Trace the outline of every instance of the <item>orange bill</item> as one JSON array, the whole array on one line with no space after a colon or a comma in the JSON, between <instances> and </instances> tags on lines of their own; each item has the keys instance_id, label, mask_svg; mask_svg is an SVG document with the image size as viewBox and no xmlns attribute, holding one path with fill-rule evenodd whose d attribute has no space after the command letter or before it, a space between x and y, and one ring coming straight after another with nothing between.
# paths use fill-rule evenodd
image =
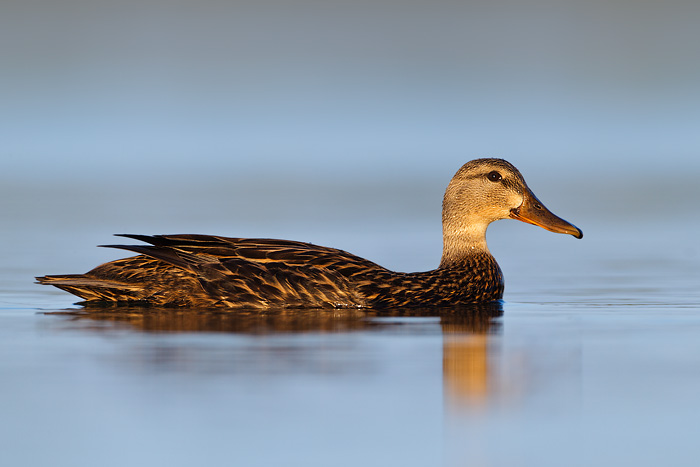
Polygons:
<instances>
[{"instance_id":1,"label":"orange bill","mask_svg":"<svg viewBox=\"0 0 700 467\"><path fill-rule=\"evenodd\" d=\"M510 217L524 222L539 226L547 230L557 233L570 234L579 239L583 238L583 232L574 225L555 215L542 204L531 191L525 193L524 201L521 206L511 210Z\"/></svg>"}]
</instances>

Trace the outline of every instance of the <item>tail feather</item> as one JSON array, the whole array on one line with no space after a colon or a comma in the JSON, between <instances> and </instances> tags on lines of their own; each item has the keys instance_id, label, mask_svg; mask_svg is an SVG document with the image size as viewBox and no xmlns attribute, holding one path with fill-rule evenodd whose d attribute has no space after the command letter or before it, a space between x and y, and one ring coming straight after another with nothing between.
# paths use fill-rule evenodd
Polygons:
<instances>
[{"instance_id":1,"label":"tail feather","mask_svg":"<svg viewBox=\"0 0 700 467\"><path fill-rule=\"evenodd\" d=\"M115 301L116 297L121 297L120 301L125 299L137 301L143 298L143 287L137 284L132 284L111 280L95 278L79 274L72 275L51 275L35 277L39 284L51 285L75 295L85 300L92 301Z\"/></svg>"},{"instance_id":2,"label":"tail feather","mask_svg":"<svg viewBox=\"0 0 700 467\"><path fill-rule=\"evenodd\" d=\"M187 305L194 300L203 302L207 300L196 274L193 270L210 261L211 257L207 255L197 255L174 248L148 245L107 245L111 247L135 252L142 254L105 263L84 274L54 275L41 276L36 278L39 284L51 285L77 296L90 303L97 302L109 302L115 304L136 303L147 303L166 306L173 305Z\"/></svg>"},{"instance_id":3,"label":"tail feather","mask_svg":"<svg viewBox=\"0 0 700 467\"><path fill-rule=\"evenodd\" d=\"M75 274L73 275L51 275L36 277L37 282L41 284L52 285L70 285L93 286L111 287L115 288L136 289L135 285L116 281L94 278L80 274Z\"/></svg>"}]
</instances>

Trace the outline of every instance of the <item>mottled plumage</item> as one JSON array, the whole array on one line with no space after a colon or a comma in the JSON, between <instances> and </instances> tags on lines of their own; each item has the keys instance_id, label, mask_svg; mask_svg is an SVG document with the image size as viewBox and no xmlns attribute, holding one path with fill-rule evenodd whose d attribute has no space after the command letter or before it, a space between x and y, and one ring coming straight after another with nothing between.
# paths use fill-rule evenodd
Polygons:
<instances>
[{"instance_id":1,"label":"mottled plumage","mask_svg":"<svg viewBox=\"0 0 700 467\"><path fill-rule=\"evenodd\" d=\"M413 273L393 272L372 262L341 250L285 240L232 238L206 235L121 235L148 243L144 245L109 245L134 252L140 255L103 264L85 274L37 277L39 283L53 285L83 298L87 303L146 304L160 306L255 308L371 308L452 306L497 300L503 296L503 278L500 268L486 247L485 232L489 222L510 216L555 231L581 237L580 230L550 213L532 194L517 169L505 161L497 159L480 159L464 165L450 182L443 203L443 256L439 267L432 271Z\"/></svg>"}]
</instances>

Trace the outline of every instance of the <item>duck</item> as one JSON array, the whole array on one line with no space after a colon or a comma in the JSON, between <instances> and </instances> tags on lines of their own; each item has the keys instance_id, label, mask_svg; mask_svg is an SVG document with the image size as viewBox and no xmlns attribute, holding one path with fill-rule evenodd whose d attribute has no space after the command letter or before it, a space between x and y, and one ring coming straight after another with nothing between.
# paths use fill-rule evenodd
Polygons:
<instances>
[{"instance_id":1,"label":"duck","mask_svg":"<svg viewBox=\"0 0 700 467\"><path fill-rule=\"evenodd\" d=\"M259 238L240 238L195 234L159 235L118 234L143 244L101 245L131 252L137 255L104 263L84 274L48 275L36 278L39 284L51 285L82 298L81 305L129 305L167 307L205 307L233 309L352 308L366 309L451 307L502 300L504 290L504 275L487 247L486 232L490 223L503 219L513 219L538 226L552 232L583 238L582 230L554 214L535 196L516 167L504 159L482 158L467 162L454 175L447 186L442 203L443 250L438 268L422 272L396 272L343 250L296 241Z\"/></svg>"}]
</instances>

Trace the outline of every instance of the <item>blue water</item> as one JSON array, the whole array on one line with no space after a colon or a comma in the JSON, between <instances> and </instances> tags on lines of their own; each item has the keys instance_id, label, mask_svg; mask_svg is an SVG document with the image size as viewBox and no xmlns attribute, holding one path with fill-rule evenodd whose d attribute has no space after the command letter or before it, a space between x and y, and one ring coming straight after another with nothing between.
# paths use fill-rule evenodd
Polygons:
<instances>
[{"instance_id":1,"label":"blue water","mask_svg":"<svg viewBox=\"0 0 700 467\"><path fill-rule=\"evenodd\" d=\"M210 2L36 0L4 3L0 15L0 163L0 466L62 467L191 465L282 466L697 466L700 380L700 250L697 239L700 165L698 19L700 2L683 0L592 2L399 2L392 0L361 2L254 1ZM113 242L112 233L195 233L292 239L340 248L400 271L436 268L441 252L440 203L447 181L462 164L476 157L504 157L520 168L533 191L552 211L584 229L581 241L508 220L490 226L487 239L506 277L505 300L497 316L480 320L348 313L245 317L186 311L84 315L69 294L32 283L36 275L83 272L124 253L94 246Z\"/></svg>"},{"instance_id":2,"label":"blue water","mask_svg":"<svg viewBox=\"0 0 700 467\"><path fill-rule=\"evenodd\" d=\"M122 253L92 246L113 241L106 231L216 232L228 235L250 235L267 228L271 235L342 247L400 270L429 269L438 262L440 247L439 216L418 202L415 213L403 212L402 202L417 197L407 190L406 196L377 202L397 206L395 213L365 215L350 197L337 206L327 206L328 216L319 220L312 211L279 222L263 213L274 204L264 197L258 200L261 212L241 209L236 223L207 216L217 208L177 219L145 215L137 200L125 193L114 205L134 206L134 213L123 215L135 228L115 228L116 218L103 198L83 199L80 213L53 208L62 200L26 201L6 234L0 317L0 460L3 465L89 466L226 464L231 465L455 465L693 465L700 452L695 440L700 390L700 260L694 220L665 224L632 214L618 218L607 208L596 211L565 197L552 198L548 207L584 228L582 241L513 221L502 221L489 228L489 243L507 278L503 308L490 317L428 316L385 316L356 312L305 312L293 315L242 316L134 309L119 313L85 314L68 293L31 283L36 274L85 271L99 262L119 257ZM169 223L181 222L184 228L174 231ZM343 216L354 216L351 225L341 221ZM439 209L439 194L431 203Z\"/></svg>"}]
</instances>

